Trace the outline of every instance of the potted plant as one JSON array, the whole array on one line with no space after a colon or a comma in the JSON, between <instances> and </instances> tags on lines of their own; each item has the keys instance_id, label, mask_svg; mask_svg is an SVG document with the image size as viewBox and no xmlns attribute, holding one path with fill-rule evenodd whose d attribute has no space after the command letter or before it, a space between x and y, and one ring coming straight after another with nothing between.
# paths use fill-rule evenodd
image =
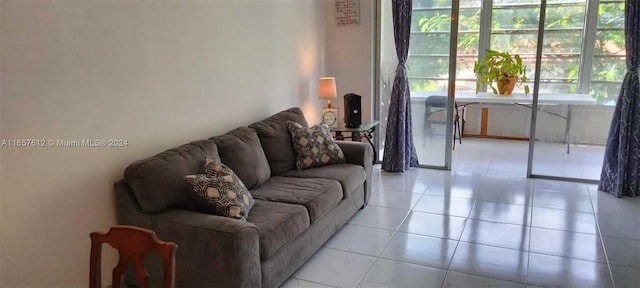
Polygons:
<instances>
[{"instance_id":1,"label":"potted plant","mask_svg":"<svg viewBox=\"0 0 640 288\"><path fill-rule=\"evenodd\" d=\"M494 94L507 95L511 94L516 84L521 84L527 81L526 72L526 67L523 63L521 57L517 54L512 55L508 52L500 52L492 50L488 50L482 61L474 63L474 73L479 76L476 89L477 94L481 84L489 84ZM525 94L529 94L529 85L524 85ZM497 84L497 90L493 84Z\"/></svg>"}]
</instances>

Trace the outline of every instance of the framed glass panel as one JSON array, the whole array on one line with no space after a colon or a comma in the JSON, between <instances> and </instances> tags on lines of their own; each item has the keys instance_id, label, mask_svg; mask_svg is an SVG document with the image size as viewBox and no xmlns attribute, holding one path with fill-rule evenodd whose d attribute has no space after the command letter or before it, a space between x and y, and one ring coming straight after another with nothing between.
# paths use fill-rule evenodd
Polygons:
<instances>
[{"instance_id":1,"label":"framed glass panel","mask_svg":"<svg viewBox=\"0 0 640 288\"><path fill-rule=\"evenodd\" d=\"M624 0L599 1L597 7L588 7L595 3L588 0L547 0L547 5L542 48L539 90L544 94L552 93L565 95L586 94L595 99L592 106L574 108L571 123L565 124L569 109L564 105L542 105L539 120L541 124L536 127L536 137L541 148L535 151L534 161L541 160L546 155L552 160L570 163L569 156L544 152L544 146L555 145L566 154L566 142L570 143L572 148L593 145L601 145L607 131L600 133L603 123L609 121L607 109L615 104L622 79L626 71L624 39ZM533 90L539 17L541 0L461 0L457 35L456 74L455 92L475 91L474 63L486 48L520 54L527 68L528 84ZM442 111L453 110L442 106L436 114L426 113L425 96L447 96L449 72L449 45L451 38L451 0L414 0L409 57L407 65L412 99L414 141L418 149L424 143L443 157L447 148L430 142L425 129L425 115L436 115L432 124L436 123L435 136L445 137L444 128L450 124L437 122L448 117ZM530 127L530 123L521 123L499 115L490 115L493 121L500 119L501 123L489 127L498 127L511 131L519 130L526 137L530 130L515 127ZM390 94L394 65L381 66L382 83L381 94ZM596 174L578 169L567 169L571 172L552 176L578 178ZM440 167L444 158L422 158L419 151L420 163ZM380 101L382 129L385 125L386 101ZM534 174L551 175L549 171L538 165ZM520 121L531 117L522 117L522 108L510 114L519 116ZM395 57L392 44L387 46L391 58ZM516 88L515 93L525 92L522 86ZM384 5L390 6L390 0L381 0ZM479 123L471 123L472 134L476 133L474 125ZM480 11L483 6L493 8L488 11ZM490 16L492 21L480 19L485 16ZM476 109L474 117L479 115L481 109ZM583 159L594 159L599 157L583 157ZM567 126L570 132L565 138ZM499 107L505 111L509 107Z\"/></svg>"},{"instance_id":2,"label":"framed glass panel","mask_svg":"<svg viewBox=\"0 0 640 288\"><path fill-rule=\"evenodd\" d=\"M584 74L579 69L588 69L601 72L602 66L607 64L608 57L595 57L589 68L581 64L582 54L585 43L583 37L583 23L596 20L588 18L585 22L587 1L578 1L552 9L548 8L545 23L544 46L541 65L540 99L543 99L545 93L557 93L559 101L552 106L541 100L537 108L535 138L532 159L532 174L538 176L588 180L597 180L600 175L601 165L608 129L604 123L610 123L612 114L606 107L599 107L591 95L579 90L579 77ZM603 47L599 43L605 43L601 36L596 35L596 46L593 53L599 54ZM563 102L560 95L580 99L580 104ZM604 38L610 39L614 35L608 35ZM592 88L598 86L592 81ZM598 80L592 77L591 81Z\"/></svg>"},{"instance_id":3,"label":"framed glass panel","mask_svg":"<svg viewBox=\"0 0 640 288\"><path fill-rule=\"evenodd\" d=\"M420 165L440 167L446 166L447 139L447 126L453 125L447 121L451 108L448 101L451 30L452 1L448 0L414 1L414 9L412 17L412 36L408 64L411 94L412 123L414 139L418 154ZM464 78L456 83L456 87L475 89L475 76L473 72L473 62L477 59L478 51L481 1L463 1L459 13L458 42L456 60L457 64L456 75Z\"/></svg>"}]
</instances>

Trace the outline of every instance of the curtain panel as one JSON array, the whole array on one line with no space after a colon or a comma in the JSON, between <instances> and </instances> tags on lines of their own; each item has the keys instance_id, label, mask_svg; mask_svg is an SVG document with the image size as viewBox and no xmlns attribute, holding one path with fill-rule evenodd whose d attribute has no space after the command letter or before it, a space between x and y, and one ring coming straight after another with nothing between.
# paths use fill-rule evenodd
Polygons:
<instances>
[{"instance_id":1,"label":"curtain panel","mask_svg":"<svg viewBox=\"0 0 640 288\"><path fill-rule=\"evenodd\" d=\"M633 197L640 196L640 101L640 80L639 71L640 51L639 47L640 37L640 0L627 0L625 4L625 41L627 70L616 105L607 141L600 183L598 189L609 193L617 197L629 196Z\"/></svg>"},{"instance_id":2,"label":"curtain panel","mask_svg":"<svg viewBox=\"0 0 640 288\"><path fill-rule=\"evenodd\" d=\"M412 0L392 0L392 9L394 36L396 52L398 60L390 101L389 108L382 166L383 170L391 172L402 172L411 167L418 166L418 160L416 150L413 141L412 133L410 92L407 74L406 63L408 55L411 25L412 7Z\"/></svg>"}]
</instances>

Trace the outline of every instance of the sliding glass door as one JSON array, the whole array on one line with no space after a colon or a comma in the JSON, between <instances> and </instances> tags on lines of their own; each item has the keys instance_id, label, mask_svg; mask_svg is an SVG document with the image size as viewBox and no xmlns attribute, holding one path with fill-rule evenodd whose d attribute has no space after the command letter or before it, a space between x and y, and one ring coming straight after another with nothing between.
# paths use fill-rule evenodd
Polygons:
<instances>
[{"instance_id":1,"label":"sliding glass door","mask_svg":"<svg viewBox=\"0 0 640 288\"><path fill-rule=\"evenodd\" d=\"M460 30L452 29L452 14L457 14L453 1L414 1L412 31L408 64L409 77L412 96L414 139L421 165L450 168L452 124L453 92L454 78L450 72L456 65L457 44L452 42ZM476 12L463 10L466 14L470 15ZM474 59L462 55L460 59ZM450 49L454 44L454 50Z\"/></svg>"},{"instance_id":2,"label":"sliding glass door","mask_svg":"<svg viewBox=\"0 0 640 288\"><path fill-rule=\"evenodd\" d=\"M454 41L458 30L452 23L452 15L458 9L453 1L413 0L413 7L410 47L407 66L411 93L411 101L413 137L421 167L450 168L453 127L453 81L456 62L457 45ZM380 117L383 127L386 123L386 116L397 59L393 42L393 33L391 9L391 1L383 0L381 9L380 66ZM477 54L477 48L471 48L471 52L467 51L457 56L471 68ZM459 83L465 87L475 85L475 78L471 74ZM462 10L465 15L460 17L472 17L479 12L479 5L470 10ZM466 39L464 35L476 33L474 39L478 38L476 32L461 32L461 40ZM465 2L478 2L476 1L461 1Z\"/></svg>"},{"instance_id":3,"label":"sliding glass door","mask_svg":"<svg viewBox=\"0 0 640 288\"><path fill-rule=\"evenodd\" d=\"M570 1L550 1L547 5L541 67L540 95L535 126L535 141L533 141L531 174L537 176L595 181L599 179L606 141L615 103L625 71L624 20L624 1L601 1L574 0ZM558 102L552 105L545 103L544 97L558 98Z\"/></svg>"},{"instance_id":4,"label":"sliding glass door","mask_svg":"<svg viewBox=\"0 0 640 288\"><path fill-rule=\"evenodd\" d=\"M598 180L601 168L602 155L618 92L625 71L624 26L624 0L459 0L414 0L409 55L407 66L410 85L413 135L420 163L424 167L467 169L466 164L488 173L496 171L521 176L535 176L581 180ZM539 91L538 106L532 105L533 95L529 94L523 103L502 101L463 103L464 97L460 97L457 104L466 108L455 113L453 95L476 94L476 76L473 70L474 62L483 58L488 48L520 55L527 68L528 86ZM381 0L380 5L379 112L383 133L397 59L395 54L390 0ZM453 152L454 127L463 129L464 140L456 145ZM540 14L543 3L546 11L543 24L540 28ZM539 55L539 82L533 82ZM518 86L513 93L524 94L524 86ZM540 56L538 50L539 35L542 35ZM479 92L492 92L481 85ZM461 126L453 125L456 114Z\"/></svg>"}]
</instances>

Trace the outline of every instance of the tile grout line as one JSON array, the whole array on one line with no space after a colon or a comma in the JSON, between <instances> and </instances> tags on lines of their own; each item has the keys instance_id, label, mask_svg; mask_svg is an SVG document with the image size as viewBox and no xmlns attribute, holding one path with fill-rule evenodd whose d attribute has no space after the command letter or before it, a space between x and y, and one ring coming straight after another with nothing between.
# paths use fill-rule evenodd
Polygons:
<instances>
[{"instance_id":1,"label":"tile grout line","mask_svg":"<svg viewBox=\"0 0 640 288\"><path fill-rule=\"evenodd\" d=\"M529 286L530 284L529 274L531 265L531 246L533 230L533 219L534 221L533 215L534 213L533 204L535 200L535 194L534 192L535 188L532 188L531 203L532 203L530 217L529 235L527 251L527 268L525 278L525 285ZM532 186L534 185L536 184L532 184Z\"/></svg>"},{"instance_id":2,"label":"tile grout line","mask_svg":"<svg viewBox=\"0 0 640 288\"><path fill-rule=\"evenodd\" d=\"M593 233L578 231L560 229L541 226L535 226L530 223L529 225L525 225L509 222L479 218L473 218L469 213L468 217L456 215L452 215L425 211L408 210L400 208L381 206L371 204L371 206L387 209L409 211L409 215L412 212L434 215L458 218L466 218L478 221L482 221L496 223L511 225L520 226L549 230L573 233L591 235L599 235L599 232ZM474 205L470 211L471 212L478 201L520 206L522 206L532 210L531 216L533 213L534 208L548 209L558 211L563 211L571 213L577 213L595 215L595 213L562 209L556 208L525 205L512 203L489 201L478 198L458 198L461 199L465 199L474 200ZM381 229L391 231L395 231L395 230L377 227L368 226L354 223L349 223L347 224L377 229ZM614 238L638 241L637 239L631 238L608 236ZM409 233L413 234L426 236L440 238L444 238L441 237L416 233ZM438 196L436 195L427 195L430 196Z\"/></svg>"},{"instance_id":3,"label":"tile grout line","mask_svg":"<svg viewBox=\"0 0 640 288\"><path fill-rule=\"evenodd\" d=\"M293 276L289 277L297 280L298 280L312 283L320 285L325 286L336 288L338 287L336 286L328 285L326 284L313 281L297 278Z\"/></svg>"},{"instance_id":4,"label":"tile grout line","mask_svg":"<svg viewBox=\"0 0 640 288\"><path fill-rule=\"evenodd\" d=\"M591 192L587 186L587 190L589 194L589 198L594 214L593 212L594 219L596 226L597 232L597 236L599 237L601 244L607 267L609 272L609 277L612 283L613 287L614 288L616 287L615 280L613 276L613 274L610 261L608 257L608 255L603 236L601 231L597 213L591 196ZM597 193L601 192L597 188L596 193Z\"/></svg>"},{"instance_id":5,"label":"tile grout line","mask_svg":"<svg viewBox=\"0 0 640 288\"><path fill-rule=\"evenodd\" d=\"M382 255L386 250L389 246L394 237L400 233L404 233L406 232L399 231L400 228L409 217L414 211L413 209L417 204L424 196L429 189L429 187L427 186L416 203L409 209L409 213L407 213L403 219L394 231L391 237L375 260L374 262L365 275L358 284L358 287L360 287L375 265L378 261L380 259L393 261L421 266L435 269L444 270L445 272L444 276L441 283L441 287L443 285L446 278L447 273L453 259L455 252L460 241L458 240L456 243L456 247L447 267L447 269L443 269L434 267L407 262L389 259L382 257ZM450 240L451 239L445 238L440 238L446 240ZM459 239L462 235L462 231L459 237ZM474 198L474 205L476 200ZM411 234L413 233L405 233L407 234ZM419 233L414 235L420 235ZM434 238L438 238L440 237L432 237ZM446 216L441 214L439 215ZM471 212L471 208L469 212ZM468 217L464 219L468 219ZM424 235L428 237L430 236Z\"/></svg>"},{"instance_id":6,"label":"tile grout line","mask_svg":"<svg viewBox=\"0 0 640 288\"><path fill-rule=\"evenodd\" d=\"M511 225L522 226L523 228L531 230L531 226L532 222L529 222L530 225L526 225L526 221L523 225L521 225L510 223L505 223L497 221L493 221L476 218L471 218L472 214L471 213L476 206L479 201L487 202L502 203L503 202L498 202L483 200L478 197L475 197L473 206L468 215L467 222L461 233L460 238L457 245L453 255L449 266L447 270L447 275L451 267L455 253L461 242L472 243L461 240L464 233L470 223L472 219L480 221L485 221L489 222L507 224ZM503 281L508 281L514 283L518 283L514 281L492 277L485 275L480 275L470 274L462 272L457 272L460 273L482 277L492 279ZM527 251L525 251L496 246L489 245L478 243L474 243L477 245L482 245L499 248L503 248L512 250L516 251L530 253ZM533 206L516 204L510 203L506 203L509 204L523 206L533 212ZM489 167L487 167L487 171L483 177L482 177L481 181L485 179L488 175ZM482 186L483 181L478 186L478 191L480 191ZM520 284L527 285L527 279L525 274L525 283L519 283ZM528 262L527 264L527 275L528 273ZM442 288L444 285L444 280L441 287ZM527 262L529 261L529 257L527 257Z\"/></svg>"},{"instance_id":7,"label":"tile grout line","mask_svg":"<svg viewBox=\"0 0 640 288\"><path fill-rule=\"evenodd\" d=\"M528 205L524 205L512 203L505 203L516 205L525 206L529 209L530 225L521 225L490 220L479 219L471 218L471 212L476 205L481 199L477 197L467 198L465 199L473 199L473 204L467 217L426 212L416 211L414 209L419 201L426 195L432 195L426 193L431 189L428 186L424 191L416 203L410 207L408 212L397 227L394 230L374 227L369 228L393 231L390 239L386 244L379 255L375 257L374 262L365 275L363 279L359 281L360 286L364 280L371 272L373 267L377 263L379 259L387 259L381 255L389 246L392 239L400 233L404 233L416 235L433 238L451 240L453 239L427 235L404 232L399 230L402 225L408 218L411 213L416 212L452 217L465 218L466 222L463 228L449 263L445 271L445 275L440 286L443 286L449 271L453 271L455 270L450 270L453 259L461 242L473 243L460 240L465 231L468 229L470 220L472 219L480 221L485 221L489 222L502 223L510 225L522 226L530 232L528 236L529 241L528 246L528 251L523 251L520 249L516 249L478 243L477 244L519 251L523 252L527 252L528 257L527 266L527 272L525 276L525 284L530 285L529 271L531 266L531 254L537 254L578 260L597 263L606 263L609 270L609 277L615 287L615 284L611 268L611 264L608 258L603 239L604 235L603 235L598 221L597 220L598 216L595 211L593 198L590 197L589 204L590 202L591 210L595 213L591 213L583 211L576 211L551 207L540 207L532 205L536 197L534 192L532 189L530 192L532 204ZM605 257L605 262L594 260L576 258L568 256L548 254L547 253L531 252L532 245L531 241L533 237L531 232L533 228L537 228L541 229L588 235L594 235L599 237ZM534 207L541 208L564 211L568 213L581 213L594 214L590 217L594 217L596 224L597 233L589 233L565 230L542 227L533 226ZM438 269L442 269L443 268L434 267L400 260L388 259L389 260L393 261ZM501 279L483 275L478 275L478 276L492 279L503 280ZM400 210L407 210L393 207L377 206L385 208ZM364 225L352 224L363 227L369 227ZM360 254L355 252L345 251L351 253ZM470 273L460 272L464 274L468 274ZM433 195L442 197L441 195ZM504 202L496 202L500 204ZM361 254L364 255L369 256L371 255Z\"/></svg>"},{"instance_id":8,"label":"tile grout line","mask_svg":"<svg viewBox=\"0 0 640 288\"><path fill-rule=\"evenodd\" d=\"M447 269L444 269L445 272L440 284L441 288L444 286L452 262L458 247L460 243L460 240L463 234L465 229L469 222L469 218L470 214L474 207L477 200L474 196L473 201L473 202L472 206L467 214L467 217L464 218L465 224L463 228L458 236L458 238L456 242L456 247L455 247L448 264L446 268ZM441 214L443 216L449 216L451 215L447 215ZM443 238L448 241L449 240L451 240L447 238ZM449 189L451 184L452 183L449 183ZM442 198L446 197L443 194ZM429 187L425 192L429 190ZM453 197L450 194L449 197Z\"/></svg>"},{"instance_id":9,"label":"tile grout line","mask_svg":"<svg viewBox=\"0 0 640 288\"><path fill-rule=\"evenodd\" d=\"M461 233L457 244L448 267L446 271L445 278L440 288L444 288L444 283L449 271L453 271L459 273L491 279L527 285L526 283L521 283L514 281L492 277L487 275L481 275L473 274L466 272L461 272L453 270L450 270L453 259L461 242L498 248L502 248L516 251L527 252L529 251L525 251L503 247L496 246L479 243L469 242L461 240L464 233L471 221L469 220L473 219L483 221L487 221L479 219L471 218L470 219L471 213L477 202L479 198L475 198L474 204L469 213L469 216ZM507 223L502 224L507 224L521 226L525 228L531 228L530 226L513 224ZM494 222L497 223L502 223L500 222ZM488 222L493 222L492 220Z\"/></svg>"},{"instance_id":10,"label":"tile grout line","mask_svg":"<svg viewBox=\"0 0 640 288\"><path fill-rule=\"evenodd\" d=\"M360 279L356 285L356 287L361 287L362 283L367 277L377 262L379 258L380 257L375 257L374 261L362 278Z\"/></svg>"},{"instance_id":11,"label":"tile grout line","mask_svg":"<svg viewBox=\"0 0 640 288\"><path fill-rule=\"evenodd\" d=\"M465 224L458 238L458 240L455 247L446 269L445 274L442 280L440 287L443 288L445 283L452 264L458 248L460 244L462 236L470 223L470 216L472 211L476 204L478 198L474 198L474 202L469 212L468 216L465 220Z\"/></svg>"},{"instance_id":12,"label":"tile grout line","mask_svg":"<svg viewBox=\"0 0 640 288\"><path fill-rule=\"evenodd\" d=\"M411 214L412 210L409 210L409 213L406 214L400 223L395 229L389 240L378 256L376 256L374 261L365 274L362 279L358 282L357 287L361 287L362 283L367 277L380 258L379 256L383 253L389 245L389 244L393 239L398 232L398 230L400 227L408 217ZM388 229L384 229L389 231L391 231Z\"/></svg>"}]
</instances>

